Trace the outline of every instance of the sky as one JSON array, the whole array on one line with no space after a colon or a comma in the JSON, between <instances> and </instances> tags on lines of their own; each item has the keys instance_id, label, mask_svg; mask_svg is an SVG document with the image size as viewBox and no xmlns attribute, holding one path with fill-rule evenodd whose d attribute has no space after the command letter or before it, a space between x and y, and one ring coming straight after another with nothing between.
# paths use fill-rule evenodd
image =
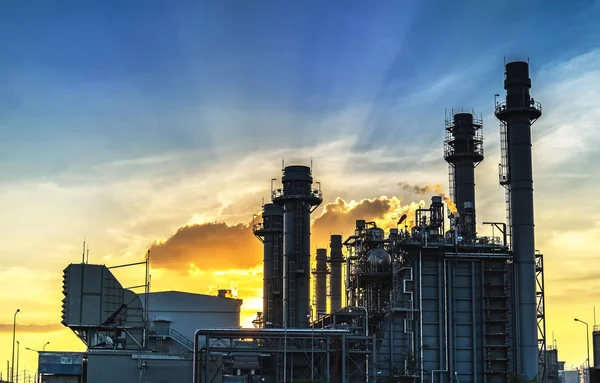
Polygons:
<instances>
[{"instance_id":1,"label":"sky","mask_svg":"<svg viewBox=\"0 0 600 383\"><path fill-rule=\"evenodd\" d=\"M90 262L111 265L139 261L152 249L152 290L182 290L199 293L213 292L215 288L234 288L244 301L242 316L245 325L261 307L261 245L248 227L270 190L270 179L280 177L281 164L312 164L314 179L321 182L325 203L314 213L313 246L324 247L329 232L348 233L357 216L385 223L432 196L401 185L447 187L447 165L443 159L444 112L473 110L484 119L485 159L476 169L478 221L504 219L504 196L497 177L499 129L493 114L493 94L503 94L504 60L530 60L533 97L543 105L544 115L533 127L536 247L545 254L547 322L548 338L556 338L560 357L571 366L585 361L585 327L571 318L575 315L593 325L593 305L598 303L599 275L600 204L595 191L599 188L600 100L600 4L596 1L465 1L461 2L409 1L191 1L66 1L0 2L0 202L0 308L0 371L11 352L13 312L18 308L18 338L23 347L39 349L50 340L47 350L83 350L75 335L59 325L63 269L71 262L80 262L83 237L90 246ZM143 280L143 268L117 272L124 285L136 285ZM20 369L35 369L36 353L22 350Z\"/></svg>"}]
</instances>

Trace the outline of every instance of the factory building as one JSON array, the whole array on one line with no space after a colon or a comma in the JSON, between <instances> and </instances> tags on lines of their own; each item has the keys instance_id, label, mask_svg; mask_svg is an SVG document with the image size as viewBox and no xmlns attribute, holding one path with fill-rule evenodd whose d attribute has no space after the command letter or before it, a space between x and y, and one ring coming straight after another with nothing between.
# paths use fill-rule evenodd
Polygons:
<instances>
[{"instance_id":1,"label":"factory building","mask_svg":"<svg viewBox=\"0 0 600 383\"><path fill-rule=\"evenodd\" d=\"M127 383L139 381L189 382L192 372L193 335L197 328L212 327L239 328L241 300L230 298L230 290L220 290L218 297L174 291L150 292L139 294L123 287L107 266L82 263L69 265L64 271L63 288L62 323L73 331L87 347L86 353L40 352L38 366L42 383L103 383L109 381L117 383Z\"/></svg>"}]
</instances>

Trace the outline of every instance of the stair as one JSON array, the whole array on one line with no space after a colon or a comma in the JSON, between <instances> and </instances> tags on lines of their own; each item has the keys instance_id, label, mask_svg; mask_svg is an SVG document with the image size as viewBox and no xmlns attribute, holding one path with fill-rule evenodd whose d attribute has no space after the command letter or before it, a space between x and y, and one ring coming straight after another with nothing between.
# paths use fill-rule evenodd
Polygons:
<instances>
[{"instance_id":1,"label":"stair","mask_svg":"<svg viewBox=\"0 0 600 383\"><path fill-rule=\"evenodd\" d=\"M168 337L172 339L186 348L190 351L193 351L193 347L194 345L192 341L179 332L172 328L160 328L155 330L155 336L159 336Z\"/></svg>"}]
</instances>

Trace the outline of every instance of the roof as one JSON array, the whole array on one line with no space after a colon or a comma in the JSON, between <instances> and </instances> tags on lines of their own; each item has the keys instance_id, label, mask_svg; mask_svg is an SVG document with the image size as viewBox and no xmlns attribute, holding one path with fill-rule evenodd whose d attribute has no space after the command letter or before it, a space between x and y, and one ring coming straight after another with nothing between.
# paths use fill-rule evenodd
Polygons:
<instances>
[{"instance_id":1,"label":"roof","mask_svg":"<svg viewBox=\"0 0 600 383\"><path fill-rule=\"evenodd\" d=\"M243 302L241 299L227 298L209 295L199 294L177 291L163 291L161 292L151 292L149 295L149 301L152 311L159 311L163 310L174 311L204 311L204 308L210 309L210 311L238 311ZM145 294L139 294L143 306L145 304Z\"/></svg>"}]
</instances>

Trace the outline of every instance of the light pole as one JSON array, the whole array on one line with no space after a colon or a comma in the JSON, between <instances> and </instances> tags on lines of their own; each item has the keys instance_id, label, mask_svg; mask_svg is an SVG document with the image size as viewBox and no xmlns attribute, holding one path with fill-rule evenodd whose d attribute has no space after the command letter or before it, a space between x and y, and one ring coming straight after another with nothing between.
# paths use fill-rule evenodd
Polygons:
<instances>
[{"instance_id":1,"label":"light pole","mask_svg":"<svg viewBox=\"0 0 600 383\"><path fill-rule=\"evenodd\" d=\"M19 373L19 364L20 346L20 342L18 341L16 341L17 345L17 357L16 372L17 370L16 379L16 383L18 383L19 377L18 379Z\"/></svg>"},{"instance_id":2,"label":"light pole","mask_svg":"<svg viewBox=\"0 0 600 383\"><path fill-rule=\"evenodd\" d=\"M43 347L43 351L45 351L45 347L51 343L49 341L45 343Z\"/></svg>"},{"instance_id":3,"label":"light pole","mask_svg":"<svg viewBox=\"0 0 600 383\"><path fill-rule=\"evenodd\" d=\"M13 324L13 338L12 351L11 370L11 375L10 379L12 383L14 380L14 351L15 345L16 325L16 317L17 315L20 311L20 309L17 309L14 315Z\"/></svg>"},{"instance_id":4,"label":"light pole","mask_svg":"<svg viewBox=\"0 0 600 383\"><path fill-rule=\"evenodd\" d=\"M588 323L577 318L574 318L574 321L579 322L585 324L586 328L586 334L587 354L587 367L588 369L587 374L589 374L590 366L590 361L589 342L589 328Z\"/></svg>"}]
</instances>

